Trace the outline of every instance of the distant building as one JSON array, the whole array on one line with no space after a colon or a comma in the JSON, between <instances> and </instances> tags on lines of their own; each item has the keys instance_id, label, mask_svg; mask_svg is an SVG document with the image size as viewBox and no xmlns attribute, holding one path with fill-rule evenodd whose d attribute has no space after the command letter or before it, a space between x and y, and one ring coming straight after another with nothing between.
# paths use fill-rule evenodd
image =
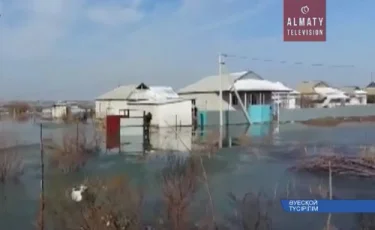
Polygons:
<instances>
[{"instance_id":1,"label":"distant building","mask_svg":"<svg viewBox=\"0 0 375 230\"><path fill-rule=\"evenodd\" d=\"M323 81L302 81L296 88L297 91L301 93L301 107L321 107L325 108L329 107L344 106L349 98L344 92L336 88L332 87L327 83Z\"/></svg>"},{"instance_id":2,"label":"distant building","mask_svg":"<svg viewBox=\"0 0 375 230\"><path fill-rule=\"evenodd\" d=\"M321 88L326 87L330 87L329 84L323 81L317 80L313 80L311 81L304 81L297 85L296 90L301 93L300 94L304 96L309 97L312 99L319 99L321 95L314 89L318 87Z\"/></svg>"},{"instance_id":3,"label":"distant building","mask_svg":"<svg viewBox=\"0 0 375 230\"><path fill-rule=\"evenodd\" d=\"M300 92L291 89L291 91L287 91L275 92L272 94L272 97L275 103L279 105L280 108L291 109L293 109L300 108L300 104L298 103L300 98ZM280 82L276 82L276 84L280 85L281 87L288 88L287 86Z\"/></svg>"},{"instance_id":4,"label":"distant building","mask_svg":"<svg viewBox=\"0 0 375 230\"><path fill-rule=\"evenodd\" d=\"M342 87L340 90L344 92L349 98L346 102L347 102L346 105L366 105L367 103L367 92L361 89L360 87L356 86L345 86L347 87Z\"/></svg>"},{"instance_id":5,"label":"distant building","mask_svg":"<svg viewBox=\"0 0 375 230\"><path fill-rule=\"evenodd\" d=\"M53 119L61 119L70 115L74 116L77 115L81 114L85 112L85 110L81 108L75 103L59 101L59 102L56 103L51 106L53 107L48 108L44 108L42 112L42 116L47 117L49 113L51 117Z\"/></svg>"},{"instance_id":6,"label":"distant building","mask_svg":"<svg viewBox=\"0 0 375 230\"><path fill-rule=\"evenodd\" d=\"M375 102L375 82L370 82L365 89L365 90L367 93L367 103L369 103L374 104Z\"/></svg>"}]
</instances>

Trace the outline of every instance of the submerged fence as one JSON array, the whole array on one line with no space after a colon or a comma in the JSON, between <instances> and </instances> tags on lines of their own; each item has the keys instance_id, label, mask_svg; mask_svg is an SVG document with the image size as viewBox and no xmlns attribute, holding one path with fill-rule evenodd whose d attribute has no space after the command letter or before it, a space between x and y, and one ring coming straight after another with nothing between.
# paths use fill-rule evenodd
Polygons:
<instances>
[{"instance_id":1,"label":"submerged fence","mask_svg":"<svg viewBox=\"0 0 375 230\"><path fill-rule=\"evenodd\" d=\"M346 106L331 108L310 108L290 109L280 108L279 115L279 121L281 122L302 121L306 121L311 119L315 119L329 117L358 117L375 116L375 105L356 105L354 106ZM242 125L248 123L245 114L241 111L235 110L231 111L225 110L227 111L223 111L223 120L225 125ZM220 124L220 111L200 111L198 116L198 125L209 126L216 126Z\"/></svg>"},{"instance_id":2,"label":"submerged fence","mask_svg":"<svg viewBox=\"0 0 375 230\"><path fill-rule=\"evenodd\" d=\"M290 109L280 109L279 122L299 121L306 121L311 119L315 119L329 117L356 117L375 116L375 105L357 105L353 106L346 106L331 108L312 108Z\"/></svg>"}]
</instances>

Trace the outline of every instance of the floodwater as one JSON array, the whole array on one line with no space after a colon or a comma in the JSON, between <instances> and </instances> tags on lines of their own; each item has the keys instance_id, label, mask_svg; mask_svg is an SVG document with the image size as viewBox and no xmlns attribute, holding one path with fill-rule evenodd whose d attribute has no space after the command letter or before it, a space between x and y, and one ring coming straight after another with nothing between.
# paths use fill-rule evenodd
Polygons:
<instances>
[{"instance_id":1,"label":"floodwater","mask_svg":"<svg viewBox=\"0 0 375 230\"><path fill-rule=\"evenodd\" d=\"M302 173L294 173L287 170L293 163L290 153L306 151L311 154L315 154L328 147L333 151L348 154L356 153L361 146L375 144L375 124L344 124L337 127L310 127L299 124L285 124L277 126L254 126L250 127L234 126L223 128L224 146L217 154L209 158L204 158L204 165L207 172L210 190L212 195L216 215L224 220L233 213L234 207L230 205L228 193L232 193L241 198L247 192L262 192L269 197L277 199L289 197L294 198L309 198L306 187L327 184L327 176L319 176ZM133 180L142 185L150 202L158 203L154 199L160 191L160 185L157 178L165 162L166 156L161 149L166 148L186 154L195 139L204 139L210 132L220 130L216 127L209 127L193 132L190 128L162 130L152 134L150 138L153 146L160 150L142 157L134 153L127 153L126 150L133 149L129 144L121 154L111 151L105 151L96 158L90 161L83 170L70 177L72 185L86 177L125 174ZM0 229L35 229L34 225L37 213L40 190L40 125L31 121L22 124L6 121L0 123L0 130L12 130L18 138L19 150L24 154L25 164L25 173L19 184L8 184L0 189L1 204L0 209ZM327 218L327 214L294 214L282 212L277 201L269 211L273 218L273 229L288 230L298 229L315 230L322 230ZM338 178L333 177L333 194L340 198L375 198L374 183L368 180ZM357 229L355 216L350 214L341 214L332 216L332 223L340 229ZM67 127L57 124L44 125L43 132L43 139L61 139L62 133ZM252 143L250 147L232 146L236 138L245 134L250 135ZM208 202L204 191L199 191L196 199L191 206L197 210L202 209L201 204ZM56 178L52 179L47 166L45 186L47 191L56 184ZM292 185L295 191L300 190L299 194L292 194Z\"/></svg>"}]
</instances>

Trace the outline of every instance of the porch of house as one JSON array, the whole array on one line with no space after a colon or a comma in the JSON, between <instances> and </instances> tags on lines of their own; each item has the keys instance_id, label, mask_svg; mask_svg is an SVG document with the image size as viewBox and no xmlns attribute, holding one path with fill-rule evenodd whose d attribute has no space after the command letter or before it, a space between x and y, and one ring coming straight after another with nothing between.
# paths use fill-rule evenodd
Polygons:
<instances>
[{"instance_id":1,"label":"porch of house","mask_svg":"<svg viewBox=\"0 0 375 230\"><path fill-rule=\"evenodd\" d=\"M248 113L251 123L267 123L273 121L273 110L272 91L238 91L238 95L241 101L240 102L238 98L234 92L228 92L228 101L229 107L237 111L241 112L242 108L241 103L242 101L245 111Z\"/></svg>"}]
</instances>

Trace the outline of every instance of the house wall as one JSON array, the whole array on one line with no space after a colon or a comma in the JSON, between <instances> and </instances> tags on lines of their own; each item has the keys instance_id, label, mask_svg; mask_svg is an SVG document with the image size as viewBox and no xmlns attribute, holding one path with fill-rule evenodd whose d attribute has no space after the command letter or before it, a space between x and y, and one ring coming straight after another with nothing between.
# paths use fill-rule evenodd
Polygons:
<instances>
[{"instance_id":1,"label":"house wall","mask_svg":"<svg viewBox=\"0 0 375 230\"><path fill-rule=\"evenodd\" d=\"M297 98L299 98L299 95L295 94L283 93L274 93L272 96L273 100L276 102L280 103L280 108L294 109L298 107L300 107L301 106L297 105Z\"/></svg>"},{"instance_id":2,"label":"house wall","mask_svg":"<svg viewBox=\"0 0 375 230\"><path fill-rule=\"evenodd\" d=\"M158 106L159 120L159 127L178 126L191 126L192 124L192 104L190 100L185 100L187 101L182 101L174 103L163 104Z\"/></svg>"},{"instance_id":3,"label":"house wall","mask_svg":"<svg viewBox=\"0 0 375 230\"><path fill-rule=\"evenodd\" d=\"M363 105L366 105L367 103L367 95L365 94L356 94L354 98L358 100L352 102L355 102L350 104L355 104L355 103Z\"/></svg>"},{"instance_id":4,"label":"house wall","mask_svg":"<svg viewBox=\"0 0 375 230\"><path fill-rule=\"evenodd\" d=\"M107 114L108 115L120 115L120 110L125 109L127 109L127 101L123 100L96 100L95 103L95 113L97 118L105 118Z\"/></svg>"},{"instance_id":5,"label":"house wall","mask_svg":"<svg viewBox=\"0 0 375 230\"><path fill-rule=\"evenodd\" d=\"M196 107L197 107L199 111L219 111L220 109L220 98L219 93L212 92L208 92L206 93L198 93L180 94L180 97L187 99L195 99L196 103ZM230 93L228 92L223 92L223 99L222 106L223 110L228 110L233 111L238 110L242 110L240 103L234 104L234 99L238 101L233 91L232 94L232 105L230 105ZM245 98L245 92L238 92L243 103L246 104L250 104L250 101L252 97L250 96L250 92L247 92L247 98ZM266 95L265 101L266 100L269 104L271 100L271 93L265 93L263 94ZM255 92L252 93L256 94ZM255 100L255 95L254 98Z\"/></svg>"},{"instance_id":6,"label":"house wall","mask_svg":"<svg viewBox=\"0 0 375 230\"><path fill-rule=\"evenodd\" d=\"M65 106L54 106L53 108L52 106L51 112L52 118L61 118L65 116L66 116L66 111L67 107Z\"/></svg>"},{"instance_id":7,"label":"house wall","mask_svg":"<svg viewBox=\"0 0 375 230\"><path fill-rule=\"evenodd\" d=\"M322 118L329 117L352 117L371 116L375 116L375 105L360 105L356 106L345 106L330 108L306 108L290 110L291 109L285 109L281 108L280 111L279 122L297 121L304 121L312 119Z\"/></svg>"},{"instance_id":8,"label":"house wall","mask_svg":"<svg viewBox=\"0 0 375 230\"><path fill-rule=\"evenodd\" d=\"M196 103L196 106L198 110L205 111L219 110L220 104L220 98L218 94L212 92L208 92L206 93L199 93L179 94L181 98L188 99L195 99ZM228 103L224 101L223 104L223 108L227 108L228 110L229 104ZM235 109L233 108L229 108L231 110Z\"/></svg>"},{"instance_id":9,"label":"house wall","mask_svg":"<svg viewBox=\"0 0 375 230\"><path fill-rule=\"evenodd\" d=\"M149 111L152 115L151 125L157 127L182 126L192 126L192 105L191 101L187 100L188 101L182 101L174 103L160 104L156 104L152 105L148 104L129 104L127 108L131 109L130 114L135 114L135 110L139 111L139 116L142 116L144 110L147 114Z\"/></svg>"},{"instance_id":10,"label":"house wall","mask_svg":"<svg viewBox=\"0 0 375 230\"><path fill-rule=\"evenodd\" d=\"M48 116L46 115L51 116L52 116L52 108L45 108L42 110L42 114L45 116Z\"/></svg>"},{"instance_id":11,"label":"house wall","mask_svg":"<svg viewBox=\"0 0 375 230\"><path fill-rule=\"evenodd\" d=\"M158 105L137 104L129 104L128 103L127 108L130 109L130 116L135 116L142 117L145 111L146 115L147 113L151 113L152 115L151 126L159 126L159 116ZM143 125L143 121L142 119L142 124L140 125Z\"/></svg>"}]
</instances>

